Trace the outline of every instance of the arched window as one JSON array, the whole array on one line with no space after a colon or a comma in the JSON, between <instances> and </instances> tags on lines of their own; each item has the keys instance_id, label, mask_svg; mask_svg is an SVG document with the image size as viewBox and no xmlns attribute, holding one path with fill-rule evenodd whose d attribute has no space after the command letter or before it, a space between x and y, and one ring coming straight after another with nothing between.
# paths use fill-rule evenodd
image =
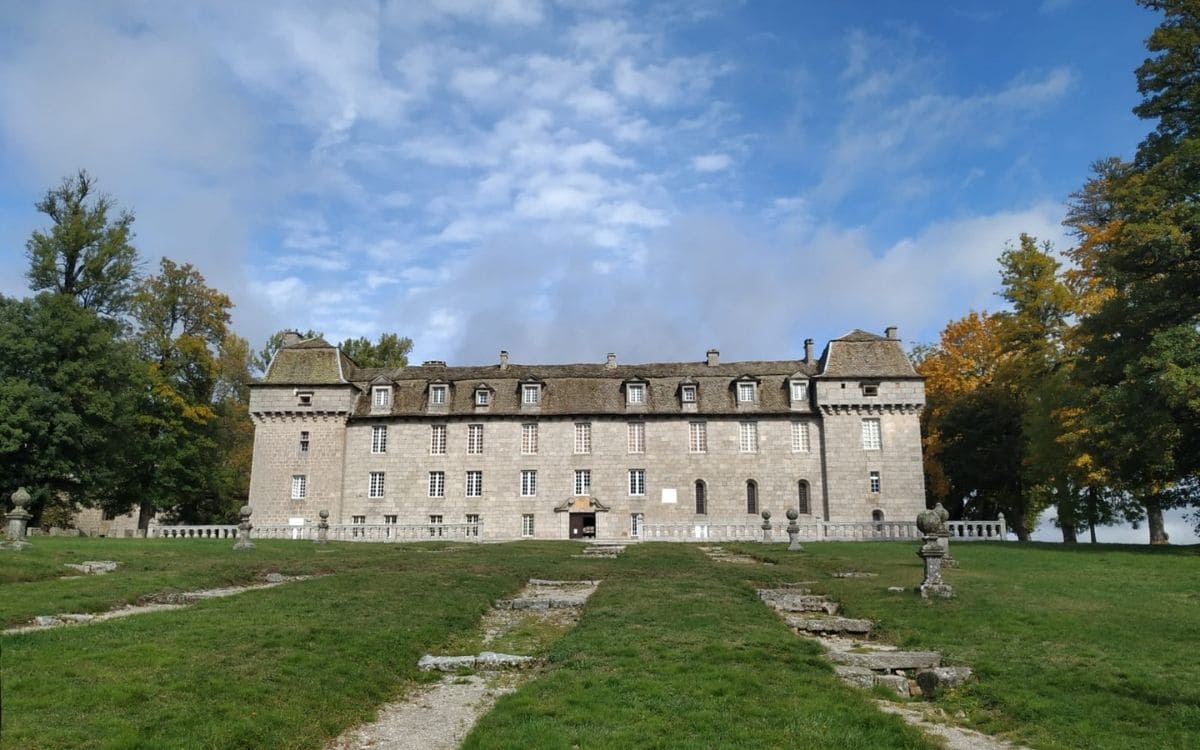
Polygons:
<instances>
[{"instance_id":1,"label":"arched window","mask_svg":"<svg viewBox=\"0 0 1200 750\"><path fill-rule=\"evenodd\" d=\"M879 509L872 510L872 521L876 524L874 529L878 532L883 530L882 522L885 520L884 512Z\"/></svg>"},{"instance_id":2,"label":"arched window","mask_svg":"<svg viewBox=\"0 0 1200 750\"><path fill-rule=\"evenodd\" d=\"M706 485L704 481L697 479L694 487L695 495L695 513L702 515L707 514L707 508Z\"/></svg>"},{"instance_id":3,"label":"arched window","mask_svg":"<svg viewBox=\"0 0 1200 750\"><path fill-rule=\"evenodd\" d=\"M758 514L758 500L757 485L754 480L748 480L746 484L746 502L747 514Z\"/></svg>"},{"instance_id":4,"label":"arched window","mask_svg":"<svg viewBox=\"0 0 1200 750\"><path fill-rule=\"evenodd\" d=\"M798 512L801 514L811 514L810 506L809 483L805 480L798 481Z\"/></svg>"}]
</instances>

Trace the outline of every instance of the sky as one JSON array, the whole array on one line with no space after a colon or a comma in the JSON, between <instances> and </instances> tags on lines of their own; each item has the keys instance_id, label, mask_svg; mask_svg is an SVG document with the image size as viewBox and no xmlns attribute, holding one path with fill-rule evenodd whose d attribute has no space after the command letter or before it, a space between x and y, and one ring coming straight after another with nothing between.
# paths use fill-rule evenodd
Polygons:
<instances>
[{"instance_id":1,"label":"sky","mask_svg":"<svg viewBox=\"0 0 1200 750\"><path fill-rule=\"evenodd\" d=\"M577 0L429 0L398 2L0 2L0 294L27 295L25 240L48 222L32 206L52 186L84 167L135 220L136 242L148 273L162 256L189 263L235 302L234 329L257 347L276 329L316 329L332 340L394 332L414 338L413 358L482 365L506 348L516 362L602 362L611 351L623 362L700 360L708 348L720 348L723 360L799 358L807 337L823 343L856 327L876 332L895 324L906 343L934 342L945 323L973 309L1001 309L997 256L1024 231L1065 249L1064 205L1100 157L1130 155L1151 126L1130 113L1138 99L1134 74L1157 16L1127 0L967 0L755 2Z\"/></svg>"}]
</instances>

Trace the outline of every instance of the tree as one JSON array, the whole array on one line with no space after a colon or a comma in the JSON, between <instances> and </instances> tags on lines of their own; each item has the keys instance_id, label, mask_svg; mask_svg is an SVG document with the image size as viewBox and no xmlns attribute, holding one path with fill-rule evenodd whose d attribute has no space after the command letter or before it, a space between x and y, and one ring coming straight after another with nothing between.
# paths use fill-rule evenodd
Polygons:
<instances>
[{"instance_id":1,"label":"tree","mask_svg":"<svg viewBox=\"0 0 1200 750\"><path fill-rule=\"evenodd\" d=\"M72 297L83 307L95 310L102 315L117 316L125 311L136 278L137 250L131 245L133 214L120 210L115 217L109 217L116 207L112 198L95 192L95 180L82 169L74 178L66 177L58 188L49 190L35 208L54 222L49 232L35 231L25 245L30 266L27 276L33 291L48 291Z\"/></svg>"},{"instance_id":2,"label":"tree","mask_svg":"<svg viewBox=\"0 0 1200 750\"><path fill-rule=\"evenodd\" d=\"M1097 164L1095 175L1074 199L1066 222L1080 240L1079 257L1089 262L1102 292L1096 305L1081 321L1082 350L1078 363L1079 378L1092 390L1094 404L1087 414L1089 448L1109 470L1115 487L1130 494L1144 507L1152 543L1167 543L1162 514L1164 508L1196 502L1195 489L1200 471L1200 197L1195 189L1200 180L1200 6L1194 0L1139 0L1143 6L1164 12L1164 19L1146 43L1153 56L1137 69L1138 87L1144 98L1134 111L1141 117L1158 121L1153 131L1142 142L1132 163L1113 159Z\"/></svg>"},{"instance_id":3,"label":"tree","mask_svg":"<svg viewBox=\"0 0 1200 750\"><path fill-rule=\"evenodd\" d=\"M138 526L145 528L154 512L166 512L188 523L229 514L217 486L218 469L225 466L224 446L217 440L217 390L222 381L222 363L234 370L232 363L248 359L248 346L241 339L232 339L228 327L232 302L225 294L208 287L200 273L189 264L179 265L164 257L160 262L160 273L143 279L133 299L134 335L145 360L152 391L151 407L143 416L145 445L139 450L143 487ZM237 392L236 377L226 373L224 390Z\"/></svg>"},{"instance_id":4,"label":"tree","mask_svg":"<svg viewBox=\"0 0 1200 750\"><path fill-rule=\"evenodd\" d=\"M13 487L25 485L33 495L35 516L51 498L115 511L129 508L140 489L130 461L130 438L138 434L138 419L149 393L145 372L132 345L120 339L118 324L80 306L67 295L43 293L31 300L0 299L0 475Z\"/></svg>"},{"instance_id":5,"label":"tree","mask_svg":"<svg viewBox=\"0 0 1200 750\"><path fill-rule=\"evenodd\" d=\"M362 367L396 368L408 365L408 356L413 346L412 340L407 337L400 338L396 333L383 333L377 344L373 344L366 338L348 339L340 343L340 348L357 364Z\"/></svg>"}]
</instances>

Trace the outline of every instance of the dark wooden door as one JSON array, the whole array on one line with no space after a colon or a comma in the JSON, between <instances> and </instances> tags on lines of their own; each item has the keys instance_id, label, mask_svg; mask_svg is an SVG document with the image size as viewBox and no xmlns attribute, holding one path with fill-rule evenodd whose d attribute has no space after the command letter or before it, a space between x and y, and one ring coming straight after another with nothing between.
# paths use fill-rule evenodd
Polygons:
<instances>
[{"instance_id":1,"label":"dark wooden door","mask_svg":"<svg viewBox=\"0 0 1200 750\"><path fill-rule=\"evenodd\" d=\"M594 513L570 513L570 539L595 538L596 532L596 519Z\"/></svg>"}]
</instances>

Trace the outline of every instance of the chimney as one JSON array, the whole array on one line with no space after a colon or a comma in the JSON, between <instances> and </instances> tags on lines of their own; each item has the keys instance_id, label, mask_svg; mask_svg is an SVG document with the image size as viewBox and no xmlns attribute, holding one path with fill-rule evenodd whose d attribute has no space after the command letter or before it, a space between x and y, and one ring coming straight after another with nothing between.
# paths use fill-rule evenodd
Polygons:
<instances>
[{"instance_id":1,"label":"chimney","mask_svg":"<svg viewBox=\"0 0 1200 750\"><path fill-rule=\"evenodd\" d=\"M707 366L717 366L719 363L719 350L715 349L711 349L707 351Z\"/></svg>"},{"instance_id":2,"label":"chimney","mask_svg":"<svg viewBox=\"0 0 1200 750\"><path fill-rule=\"evenodd\" d=\"M812 365L814 361L814 340L810 338L804 340L805 362L808 365Z\"/></svg>"},{"instance_id":3,"label":"chimney","mask_svg":"<svg viewBox=\"0 0 1200 750\"><path fill-rule=\"evenodd\" d=\"M422 366L429 367L446 367L446 361L442 360L427 360L423 362Z\"/></svg>"},{"instance_id":4,"label":"chimney","mask_svg":"<svg viewBox=\"0 0 1200 750\"><path fill-rule=\"evenodd\" d=\"M294 330L285 330L282 335L281 346L284 347L294 346L302 341L302 339L298 332Z\"/></svg>"},{"instance_id":5,"label":"chimney","mask_svg":"<svg viewBox=\"0 0 1200 750\"><path fill-rule=\"evenodd\" d=\"M610 369L616 368L617 364L617 358L615 353L609 352L607 355L606 367Z\"/></svg>"},{"instance_id":6,"label":"chimney","mask_svg":"<svg viewBox=\"0 0 1200 750\"><path fill-rule=\"evenodd\" d=\"M892 340L898 340L898 331L896 326L890 326L885 329L885 334L887 339Z\"/></svg>"},{"instance_id":7,"label":"chimney","mask_svg":"<svg viewBox=\"0 0 1200 750\"><path fill-rule=\"evenodd\" d=\"M499 370L506 370L508 367L508 360L509 354L507 350L501 350L499 356Z\"/></svg>"}]
</instances>

